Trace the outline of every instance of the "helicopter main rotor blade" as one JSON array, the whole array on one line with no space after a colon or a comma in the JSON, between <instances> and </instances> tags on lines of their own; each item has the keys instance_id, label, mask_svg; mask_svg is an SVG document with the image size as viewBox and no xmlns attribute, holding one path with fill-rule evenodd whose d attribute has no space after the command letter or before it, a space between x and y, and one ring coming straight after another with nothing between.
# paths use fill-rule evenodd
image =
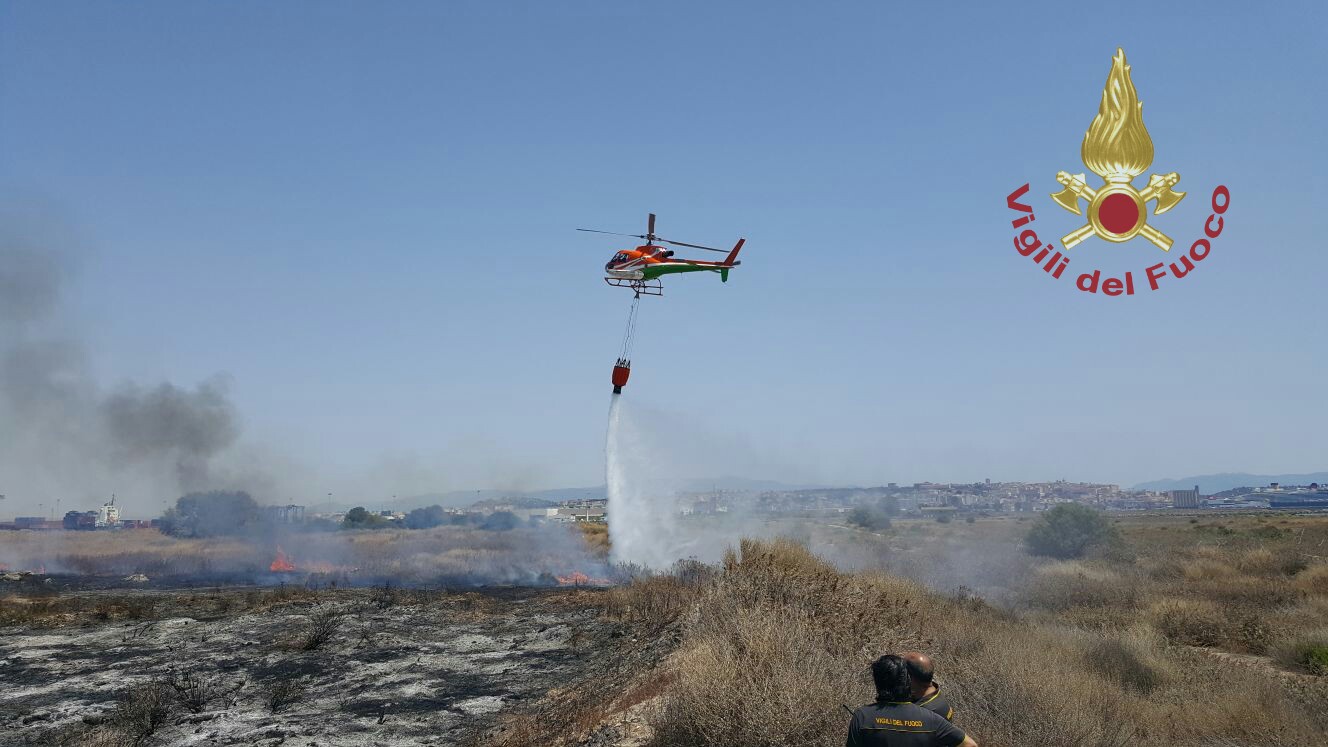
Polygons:
<instances>
[{"instance_id":1,"label":"helicopter main rotor blade","mask_svg":"<svg viewBox=\"0 0 1328 747\"><path fill-rule=\"evenodd\" d=\"M576 228L577 231L590 232L613 235L622 236L645 239L647 237L643 235L630 234L593 229Z\"/></svg>"},{"instance_id":2,"label":"helicopter main rotor blade","mask_svg":"<svg viewBox=\"0 0 1328 747\"><path fill-rule=\"evenodd\" d=\"M658 241L672 245L693 248L728 254L729 253L725 250L682 242L664 239L656 237Z\"/></svg>"},{"instance_id":3,"label":"helicopter main rotor blade","mask_svg":"<svg viewBox=\"0 0 1328 747\"><path fill-rule=\"evenodd\" d=\"M655 226L656 220L656 215L653 213L648 213L648 235L654 235Z\"/></svg>"}]
</instances>

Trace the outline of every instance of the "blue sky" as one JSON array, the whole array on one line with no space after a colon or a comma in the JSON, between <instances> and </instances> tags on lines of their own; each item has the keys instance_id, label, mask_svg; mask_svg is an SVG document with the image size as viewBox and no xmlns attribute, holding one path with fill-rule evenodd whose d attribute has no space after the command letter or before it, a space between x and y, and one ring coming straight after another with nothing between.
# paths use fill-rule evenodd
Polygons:
<instances>
[{"instance_id":1,"label":"blue sky","mask_svg":"<svg viewBox=\"0 0 1328 747\"><path fill-rule=\"evenodd\" d=\"M1070 478L1122 482L1205 472L1325 470L1324 222L1326 14L1322 3L1126 3L1098 20L1069 5L810 3L8 3L0 4L0 197L7 210L38 218L76 263L66 323L86 340L99 380L193 383L224 373L244 421L243 447L301 475L281 488L297 500L331 491L381 495L472 487L538 487L601 482L608 382L630 296L605 286L599 269L620 242L573 231L578 225L635 232L654 210L662 235L721 246L746 236L745 263L726 286L710 275L676 278L663 299L644 299L629 399L652 416L681 471L815 482ZM1078 226L1048 200L1057 170L1083 171L1078 152L1117 46L1125 47L1157 153L1151 172L1179 171L1186 200L1152 222L1184 247L1201 234L1212 188L1227 184L1233 202L1211 254L1189 277L1128 299L1085 295L1014 254L1005 194L1028 181L1046 239ZM1114 246L1091 238L1069 268L1140 269L1164 257L1142 240Z\"/></svg>"}]
</instances>

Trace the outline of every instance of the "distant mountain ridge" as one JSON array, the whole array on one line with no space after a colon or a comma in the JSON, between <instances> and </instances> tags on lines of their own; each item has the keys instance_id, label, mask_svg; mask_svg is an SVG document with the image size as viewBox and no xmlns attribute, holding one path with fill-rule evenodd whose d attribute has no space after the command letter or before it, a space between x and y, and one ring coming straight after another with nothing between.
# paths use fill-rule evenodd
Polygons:
<instances>
[{"instance_id":1,"label":"distant mountain ridge","mask_svg":"<svg viewBox=\"0 0 1328 747\"><path fill-rule=\"evenodd\" d=\"M1262 475L1245 473L1223 473L1195 476L1176 479L1168 478L1137 484L1132 489L1158 491L1191 489L1197 484L1201 493L1206 495L1240 487L1262 487L1274 482L1286 485L1306 485L1313 483L1328 484L1328 471L1315 473Z\"/></svg>"}]
</instances>

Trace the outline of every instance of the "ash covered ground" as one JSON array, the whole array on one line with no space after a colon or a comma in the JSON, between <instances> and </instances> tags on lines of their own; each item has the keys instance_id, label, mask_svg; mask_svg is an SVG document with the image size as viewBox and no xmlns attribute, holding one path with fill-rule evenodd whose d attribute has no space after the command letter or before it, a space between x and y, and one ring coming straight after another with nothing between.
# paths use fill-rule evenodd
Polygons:
<instances>
[{"instance_id":1,"label":"ash covered ground","mask_svg":"<svg viewBox=\"0 0 1328 747\"><path fill-rule=\"evenodd\" d=\"M592 669L621 665L613 650L627 639L622 626L600 617L594 590L522 588L439 591L375 588L310 590L302 587L153 590L98 589L40 593L37 575L0 584L6 618L0 630L0 743L18 745L76 745L432 745L480 743L507 713L529 707L550 690L589 676Z\"/></svg>"}]
</instances>

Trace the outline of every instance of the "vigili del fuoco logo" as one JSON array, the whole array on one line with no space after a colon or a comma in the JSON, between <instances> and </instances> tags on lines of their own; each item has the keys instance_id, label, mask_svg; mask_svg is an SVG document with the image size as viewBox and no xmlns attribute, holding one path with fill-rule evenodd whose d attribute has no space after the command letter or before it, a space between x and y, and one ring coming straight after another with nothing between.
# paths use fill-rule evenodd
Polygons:
<instances>
[{"instance_id":1,"label":"vigili del fuoco logo","mask_svg":"<svg viewBox=\"0 0 1328 747\"><path fill-rule=\"evenodd\" d=\"M1081 143L1082 164L1104 181L1099 187L1090 184L1084 173L1057 172L1056 179L1063 188L1050 196L1063 210L1086 217L1087 223L1060 238L1060 248L1042 241L1030 224L1036 220L1033 206L1024 202L1031 186L1027 182L1007 196L1007 207L1021 214L1011 220L1017 233L1013 246L1020 255L1030 258L1053 279L1072 278L1080 291L1115 296L1136 294L1135 271L1126 271L1122 277L1104 277L1101 269L1090 269L1078 275L1065 275L1072 249L1084 245L1075 252L1076 259L1093 243L1083 244L1094 237L1111 243L1123 243L1139 237L1166 254L1142 269L1138 287L1157 291L1169 278L1184 279L1211 253L1212 241L1221 234L1231 195L1226 187L1219 184L1211 193L1211 213L1203 226L1204 237L1194 241L1186 252L1173 252L1173 238L1149 222L1149 203L1153 203L1152 216L1162 216L1187 197L1185 192L1175 191L1180 179L1179 172L1151 173L1145 186L1138 190L1132 182L1148 170L1154 160L1154 144L1143 122L1142 109L1123 50L1118 48L1102 94L1101 104Z\"/></svg>"}]
</instances>

